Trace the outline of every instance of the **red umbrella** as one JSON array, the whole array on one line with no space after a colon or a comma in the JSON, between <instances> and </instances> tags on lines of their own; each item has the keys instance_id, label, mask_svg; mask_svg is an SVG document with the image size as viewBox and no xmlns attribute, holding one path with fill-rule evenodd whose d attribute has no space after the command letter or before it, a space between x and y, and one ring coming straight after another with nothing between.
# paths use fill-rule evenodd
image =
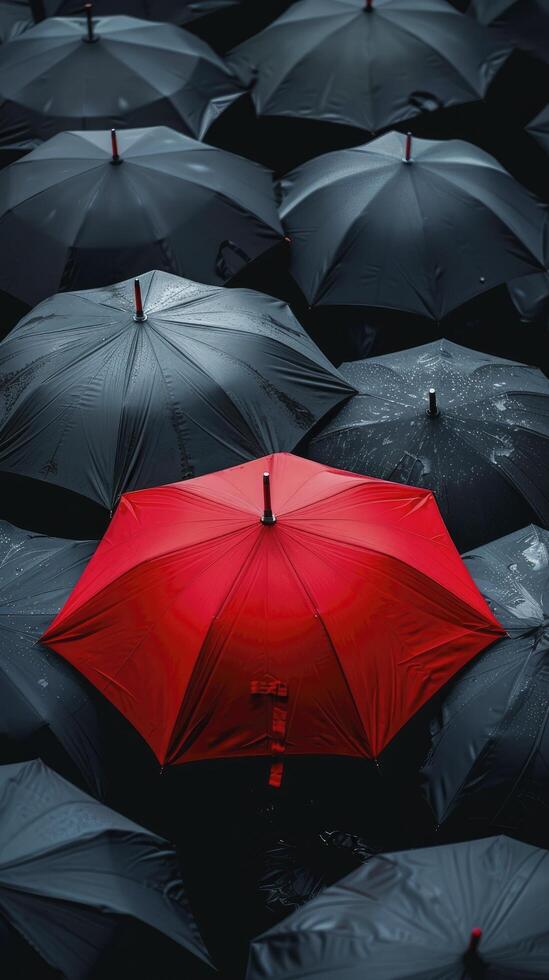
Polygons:
<instances>
[{"instance_id":1,"label":"red umbrella","mask_svg":"<svg viewBox=\"0 0 549 980\"><path fill-rule=\"evenodd\" d=\"M124 495L104 538L71 596L42 639L84 673L140 731L163 764L239 756L274 756L271 784L280 783L283 754L325 754L375 758L404 723L464 664L504 633L466 570L444 526L432 493L329 468L288 454L276 454L207 476Z\"/></svg>"}]
</instances>

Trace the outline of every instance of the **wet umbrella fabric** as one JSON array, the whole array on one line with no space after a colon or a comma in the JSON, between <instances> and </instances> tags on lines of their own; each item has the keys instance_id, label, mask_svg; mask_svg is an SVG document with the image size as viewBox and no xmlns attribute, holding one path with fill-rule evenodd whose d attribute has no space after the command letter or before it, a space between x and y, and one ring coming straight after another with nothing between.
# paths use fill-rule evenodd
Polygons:
<instances>
[{"instance_id":1,"label":"wet umbrella fabric","mask_svg":"<svg viewBox=\"0 0 549 980\"><path fill-rule=\"evenodd\" d=\"M412 850L375 857L263 935L252 942L246 980L293 980L320 975L328 980L364 980L365 975L380 980L472 980L486 976L493 980L531 980L549 975L549 932L545 915L546 897L549 886L549 853L510 838L500 837L451 845ZM479 937L473 930L481 932L477 952L468 949Z\"/></svg>"},{"instance_id":2,"label":"wet umbrella fabric","mask_svg":"<svg viewBox=\"0 0 549 980\"><path fill-rule=\"evenodd\" d=\"M31 762L0 767L0 813L2 821L2 845L0 849L0 909L8 920L49 964L70 980L85 980L122 923L122 916L150 926L172 939L188 952L191 966L198 971L202 963L209 963L208 955L190 913L174 850L167 842L97 802L53 772L37 759Z\"/></svg>"},{"instance_id":3,"label":"wet umbrella fabric","mask_svg":"<svg viewBox=\"0 0 549 980\"><path fill-rule=\"evenodd\" d=\"M545 151L549 154L549 104L527 125L527 130L537 141Z\"/></svg>"},{"instance_id":4,"label":"wet umbrella fabric","mask_svg":"<svg viewBox=\"0 0 549 980\"><path fill-rule=\"evenodd\" d=\"M93 19L94 43L84 43L88 34L84 18L52 18L35 25L0 50L0 146L33 146L64 130L165 125L200 139L223 110L242 94L241 88L222 61L206 43L174 26L120 16Z\"/></svg>"},{"instance_id":5,"label":"wet umbrella fabric","mask_svg":"<svg viewBox=\"0 0 549 980\"><path fill-rule=\"evenodd\" d=\"M544 61L549 62L549 0L472 0L467 12L473 14L480 24L491 26L503 40L507 39L515 46Z\"/></svg>"},{"instance_id":6,"label":"wet umbrella fabric","mask_svg":"<svg viewBox=\"0 0 549 980\"><path fill-rule=\"evenodd\" d=\"M37 641L66 600L94 551L96 542L62 540L28 532L1 521L0 526L0 761L9 762L39 755L69 778L75 780L95 796L103 796L103 768L101 757L104 746L93 689L83 682L81 676Z\"/></svg>"},{"instance_id":7,"label":"wet umbrella fabric","mask_svg":"<svg viewBox=\"0 0 549 980\"><path fill-rule=\"evenodd\" d=\"M83 289L110 284L154 267L209 283L222 284L254 258L282 240L283 233L277 215L271 173L257 164L201 143L163 127L121 131L117 137L120 165L113 165L110 133L62 133L0 173L0 289L31 306L58 290Z\"/></svg>"},{"instance_id":8,"label":"wet umbrella fabric","mask_svg":"<svg viewBox=\"0 0 549 980\"><path fill-rule=\"evenodd\" d=\"M58 294L34 309L0 346L0 469L65 487L112 509L122 492L206 473L278 450L293 449L315 423L354 391L312 342L286 305L278 300L253 291L211 287L154 271L140 278L145 319L136 319L133 280L97 290Z\"/></svg>"},{"instance_id":9,"label":"wet umbrella fabric","mask_svg":"<svg viewBox=\"0 0 549 980\"><path fill-rule=\"evenodd\" d=\"M407 311L438 320L468 300L508 280L543 268L548 255L548 210L519 185L495 159L473 145L459 140L435 141L414 139L409 147L411 158L408 162L406 136L390 132L367 145L330 153L304 164L283 179L281 215L291 241L291 272L311 305L350 305Z\"/></svg>"},{"instance_id":10,"label":"wet umbrella fabric","mask_svg":"<svg viewBox=\"0 0 549 980\"><path fill-rule=\"evenodd\" d=\"M455 671L502 633L476 589L447 534L431 493L340 472L287 454L278 454L192 481L125 495L88 570L42 639L79 669L116 705L146 739L160 761L172 764L212 758L272 756L271 783L278 786L284 755L343 755L374 759L402 725ZM262 495L262 474L270 472L271 504Z\"/></svg>"},{"instance_id":11,"label":"wet umbrella fabric","mask_svg":"<svg viewBox=\"0 0 549 980\"><path fill-rule=\"evenodd\" d=\"M549 441L549 382L539 370L481 353L441 340L415 349L342 365L341 374L360 392L316 433L306 448L307 455L318 462L432 490L452 538L462 552L533 521L549 525L549 472L546 464ZM436 414L429 413L429 389L435 390Z\"/></svg>"},{"instance_id":12,"label":"wet umbrella fabric","mask_svg":"<svg viewBox=\"0 0 549 980\"><path fill-rule=\"evenodd\" d=\"M549 645L549 532L532 525L464 555L465 565L509 635L467 667L449 687L432 727L433 747L424 768L426 793L439 825L456 828L472 836L501 829L544 845L549 844L549 789L548 785L549 735L547 724Z\"/></svg>"},{"instance_id":13,"label":"wet umbrella fabric","mask_svg":"<svg viewBox=\"0 0 549 980\"><path fill-rule=\"evenodd\" d=\"M238 46L229 56L229 63L251 88L251 95L257 114L294 116L350 125L373 133L426 110L482 99L495 74L509 54L509 47L493 42L485 30L451 8L444 0L374 0L369 10L364 0L301 0L258 35Z\"/></svg>"}]
</instances>

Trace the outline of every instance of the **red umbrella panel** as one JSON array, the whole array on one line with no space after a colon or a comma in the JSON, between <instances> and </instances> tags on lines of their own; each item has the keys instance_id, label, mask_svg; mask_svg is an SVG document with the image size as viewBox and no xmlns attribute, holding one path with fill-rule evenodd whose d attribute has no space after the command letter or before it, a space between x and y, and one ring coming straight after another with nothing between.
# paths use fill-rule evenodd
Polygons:
<instances>
[{"instance_id":1,"label":"red umbrella panel","mask_svg":"<svg viewBox=\"0 0 549 980\"><path fill-rule=\"evenodd\" d=\"M163 765L226 757L274 756L271 783L280 782L283 755L324 754L376 758L402 725L464 664L504 633L475 586L445 528L432 493L334 469L287 454L275 454L215 474L123 496L108 531L68 601L42 639L77 668L139 729Z\"/></svg>"}]
</instances>

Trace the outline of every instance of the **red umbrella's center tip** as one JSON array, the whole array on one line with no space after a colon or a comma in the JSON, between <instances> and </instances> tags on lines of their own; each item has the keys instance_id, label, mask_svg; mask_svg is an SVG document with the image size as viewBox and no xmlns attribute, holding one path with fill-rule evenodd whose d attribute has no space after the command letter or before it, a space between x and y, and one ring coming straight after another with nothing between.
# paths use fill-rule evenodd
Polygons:
<instances>
[{"instance_id":1,"label":"red umbrella's center tip","mask_svg":"<svg viewBox=\"0 0 549 980\"><path fill-rule=\"evenodd\" d=\"M404 162L410 163L412 159L412 135L410 131L406 135L405 143L404 158Z\"/></svg>"},{"instance_id":2,"label":"red umbrella's center tip","mask_svg":"<svg viewBox=\"0 0 549 980\"><path fill-rule=\"evenodd\" d=\"M112 153L111 158L111 163L117 165L123 162L119 154L117 131L113 128L111 131L111 149Z\"/></svg>"},{"instance_id":3,"label":"red umbrella's center tip","mask_svg":"<svg viewBox=\"0 0 549 980\"><path fill-rule=\"evenodd\" d=\"M483 930L478 927L471 928L469 943L467 951L467 954L474 956L477 952L483 934Z\"/></svg>"},{"instance_id":4,"label":"red umbrella's center tip","mask_svg":"<svg viewBox=\"0 0 549 980\"><path fill-rule=\"evenodd\" d=\"M86 3L84 6L84 11L86 18L86 22L87 34L81 39L87 43L93 43L98 40L98 36L94 32L93 18L92 15L93 7L92 3Z\"/></svg>"},{"instance_id":5,"label":"red umbrella's center tip","mask_svg":"<svg viewBox=\"0 0 549 980\"><path fill-rule=\"evenodd\" d=\"M365 0L364 7L365 10L369 12L373 11L373 0Z\"/></svg>"},{"instance_id":6,"label":"red umbrella's center tip","mask_svg":"<svg viewBox=\"0 0 549 980\"><path fill-rule=\"evenodd\" d=\"M136 278L134 281L134 295L135 311L132 319L136 322L143 322L147 320L147 316L144 311L143 308L140 280Z\"/></svg>"},{"instance_id":7,"label":"red umbrella's center tip","mask_svg":"<svg viewBox=\"0 0 549 980\"><path fill-rule=\"evenodd\" d=\"M262 517L260 519L262 524L267 525L274 525L276 522L276 517L272 511L270 482L270 476L269 472L263 472L263 488L264 508Z\"/></svg>"}]
</instances>

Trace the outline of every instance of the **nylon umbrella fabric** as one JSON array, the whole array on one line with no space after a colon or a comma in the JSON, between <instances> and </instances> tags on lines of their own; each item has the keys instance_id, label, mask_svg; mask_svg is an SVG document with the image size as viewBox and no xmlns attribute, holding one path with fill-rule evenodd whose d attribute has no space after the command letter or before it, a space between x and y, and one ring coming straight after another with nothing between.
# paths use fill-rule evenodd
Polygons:
<instances>
[{"instance_id":1,"label":"nylon umbrella fabric","mask_svg":"<svg viewBox=\"0 0 549 980\"><path fill-rule=\"evenodd\" d=\"M179 944L189 955L189 968L198 976L215 975L214 969L201 971L201 965L211 963L188 907L174 849L166 841L97 802L39 762L35 761L0 768L0 813L2 821L2 844L0 850L0 909L12 926L38 951L44 960L70 980L88 977L119 926L121 915L152 927Z\"/></svg>"},{"instance_id":2,"label":"nylon umbrella fabric","mask_svg":"<svg viewBox=\"0 0 549 980\"><path fill-rule=\"evenodd\" d=\"M467 12L473 15L480 24L490 26L494 34L513 43L513 45L544 61L549 62L548 38L549 34L549 0L472 0Z\"/></svg>"},{"instance_id":3,"label":"nylon umbrella fabric","mask_svg":"<svg viewBox=\"0 0 549 980\"><path fill-rule=\"evenodd\" d=\"M278 450L293 449L317 421L354 391L312 342L284 303L254 291L213 287L152 271L140 279L145 319L136 321L133 280L96 290L59 294L44 302L21 321L0 347L0 470L63 486L112 509L122 492L199 475Z\"/></svg>"},{"instance_id":4,"label":"nylon umbrella fabric","mask_svg":"<svg viewBox=\"0 0 549 980\"><path fill-rule=\"evenodd\" d=\"M29 28L33 23L27 3L20 0L3 0L0 4L0 43L3 44L11 40L16 36Z\"/></svg>"},{"instance_id":5,"label":"nylon umbrella fabric","mask_svg":"<svg viewBox=\"0 0 549 980\"><path fill-rule=\"evenodd\" d=\"M246 980L292 980L319 975L328 980L362 980L365 976L383 980L475 980L481 976L495 980L527 980L547 976L549 968L549 935L545 913L546 896L549 885L549 853L504 836L377 856L270 930L252 941ZM473 929L482 932L475 951L475 937Z\"/></svg>"},{"instance_id":6,"label":"nylon umbrella fabric","mask_svg":"<svg viewBox=\"0 0 549 980\"><path fill-rule=\"evenodd\" d=\"M508 285L509 295L515 307L524 321L531 322L549 317L549 273L539 273L512 281Z\"/></svg>"},{"instance_id":7,"label":"nylon umbrella fabric","mask_svg":"<svg viewBox=\"0 0 549 980\"><path fill-rule=\"evenodd\" d=\"M172 765L203 759L272 756L271 785L280 785L284 755L334 755L376 758L400 727L460 667L503 633L466 571L446 531L431 493L330 469L288 454L277 454L192 481L124 495L98 551L64 607L44 635L43 641L86 675L143 735L160 761ZM262 474L270 473L271 505L263 504ZM277 520L267 520L270 507Z\"/></svg>"},{"instance_id":8,"label":"nylon umbrella fabric","mask_svg":"<svg viewBox=\"0 0 549 980\"><path fill-rule=\"evenodd\" d=\"M546 463L549 434L549 382L538 369L483 354L443 340L410 350L342 365L341 373L359 393L312 436L305 453L316 461L376 477L432 489L446 524L460 552L534 521L549 525L549 476ZM429 390L434 389L435 413L430 412Z\"/></svg>"},{"instance_id":9,"label":"nylon umbrella fabric","mask_svg":"<svg viewBox=\"0 0 549 980\"><path fill-rule=\"evenodd\" d=\"M546 846L548 842L549 793L546 785L549 760L549 736L547 725L549 642L549 532L531 525L463 556L466 565L493 611L509 634L462 672L449 687L432 725L432 748L423 770L426 794L442 832L459 829L470 836L503 830Z\"/></svg>"},{"instance_id":10,"label":"nylon umbrella fabric","mask_svg":"<svg viewBox=\"0 0 549 980\"><path fill-rule=\"evenodd\" d=\"M0 520L0 760L5 763L40 755L49 763L99 798L105 793L102 758L105 748L101 725L93 689L82 681L82 677L37 641L65 602L94 551L97 542L63 540L22 530Z\"/></svg>"},{"instance_id":11,"label":"nylon umbrella fabric","mask_svg":"<svg viewBox=\"0 0 549 980\"><path fill-rule=\"evenodd\" d=\"M406 136L391 132L369 144L324 155L297 168L282 181L281 217L291 241L291 272L310 305L351 305L413 312L437 321L469 300L513 278L543 269L548 255L548 210L519 185L491 155L461 140L436 141L415 139L409 144L410 160L406 159Z\"/></svg>"},{"instance_id":12,"label":"nylon umbrella fabric","mask_svg":"<svg viewBox=\"0 0 549 980\"><path fill-rule=\"evenodd\" d=\"M529 133L549 155L549 104L525 127Z\"/></svg>"},{"instance_id":13,"label":"nylon umbrella fabric","mask_svg":"<svg viewBox=\"0 0 549 980\"><path fill-rule=\"evenodd\" d=\"M48 18L15 38L0 51L0 146L33 146L65 130L167 125L200 139L223 110L242 94L241 88L223 62L206 43L174 26L121 16L93 18L94 43L86 43L87 27L85 18Z\"/></svg>"},{"instance_id":14,"label":"nylon umbrella fabric","mask_svg":"<svg viewBox=\"0 0 549 980\"><path fill-rule=\"evenodd\" d=\"M479 100L510 52L509 47L493 42L483 28L457 12L443 0L373 0L370 10L364 0L304 0L295 4L264 31L235 48L229 55L229 63L249 87L257 114L294 116L350 125L373 133L427 110Z\"/></svg>"},{"instance_id":15,"label":"nylon umbrella fabric","mask_svg":"<svg viewBox=\"0 0 549 980\"><path fill-rule=\"evenodd\" d=\"M209 283L223 284L256 257L282 240L270 171L234 155L206 145L163 127L122 131L116 137L121 163L114 166L109 132L60 134L0 173L0 289L31 306L59 290L100 287L155 268Z\"/></svg>"}]
</instances>

